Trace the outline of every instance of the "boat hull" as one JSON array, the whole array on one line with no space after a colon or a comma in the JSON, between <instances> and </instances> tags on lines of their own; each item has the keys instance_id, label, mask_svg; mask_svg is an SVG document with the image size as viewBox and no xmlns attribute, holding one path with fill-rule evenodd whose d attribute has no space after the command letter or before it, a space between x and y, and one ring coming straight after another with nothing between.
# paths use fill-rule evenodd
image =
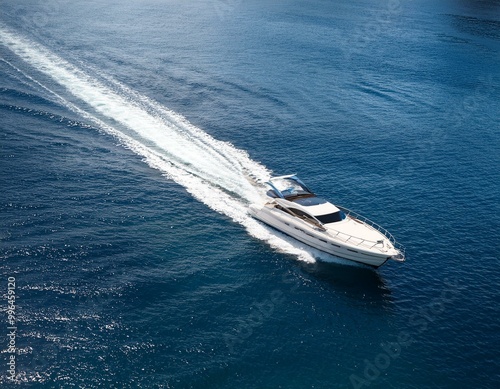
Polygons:
<instances>
[{"instance_id":1,"label":"boat hull","mask_svg":"<svg viewBox=\"0 0 500 389\"><path fill-rule=\"evenodd\" d=\"M369 250L361 248L355 245L349 245L344 242L334 238L325 231L311 226L299 219L288 217L282 213L266 206L260 207L253 205L249 207L252 216L270 226L314 248L340 258L346 259L374 267L379 267L392 257L391 256L378 250Z\"/></svg>"}]
</instances>

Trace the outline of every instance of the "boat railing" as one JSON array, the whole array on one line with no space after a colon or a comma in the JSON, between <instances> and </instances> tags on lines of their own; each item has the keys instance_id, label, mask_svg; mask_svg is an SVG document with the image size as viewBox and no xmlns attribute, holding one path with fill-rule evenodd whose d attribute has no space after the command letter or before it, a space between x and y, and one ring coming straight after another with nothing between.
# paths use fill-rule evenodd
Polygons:
<instances>
[{"instance_id":1,"label":"boat railing","mask_svg":"<svg viewBox=\"0 0 500 389\"><path fill-rule=\"evenodd\" d=\"M329 231L330 233L335 232L333 236L341 240L346 243L349 242L355 246L359 246L363 245L371 249L377 245L382 245L384 241L373 241L356 236L348 234L347 233L336 230L330 227Z\"/></svg>"},{"instance_id":2,"label":"boat railing","mask_svg":"<svg viewBox=\"0 0 500 389\"><path fill-rule=\"evenodd\" d=\"M336 205L339 209L352 219L360 222L372 229L382 233L401 254L400 255L401 260L403 261L405 257L405 250L404 246L397 242L393 235L387 230L376 223L354 211L348 209L344 207ZM363 241L358 244L360 244L364 242L375 243L371 246L373 247L381 242L375 242L352 236L352 238L360 239ZM347 235L349 234L341 233Z\"/></svg>"}]
</instances>

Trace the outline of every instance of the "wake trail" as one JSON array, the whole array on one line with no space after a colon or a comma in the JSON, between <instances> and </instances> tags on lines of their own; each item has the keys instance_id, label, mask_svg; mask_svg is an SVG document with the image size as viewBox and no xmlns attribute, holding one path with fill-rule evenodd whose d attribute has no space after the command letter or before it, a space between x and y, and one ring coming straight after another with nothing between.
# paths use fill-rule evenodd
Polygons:
<instances>
[{"instance_id":1,"label":"wake trail","mask_svg":"<svg viewBox=\"0 0 500 389\"><path fill-rule=\"evenodd\" d=\"M266 167L250 158L248 153L227 142L219 141L190 123L182 116L107 76L99 74L99 80L40 45L0 25L0 42L33 68L49 77L65 90L57 93L49 86L29 75L8 61L4 61L22 75L29 83L34 84L46 91L62 105L94 124L100 129L118 139L121 144L142 157L145 162L185 188L192 196L212 209L229 217L246 228L250 235L266 242L277 250L295 255L303 261L314 262L314 257L325 257L326 255L314 249L305 249L293 240L271 231L248 215L248 204L262 201L263 184L272 174Z\"/></svg>"}]
</instances>

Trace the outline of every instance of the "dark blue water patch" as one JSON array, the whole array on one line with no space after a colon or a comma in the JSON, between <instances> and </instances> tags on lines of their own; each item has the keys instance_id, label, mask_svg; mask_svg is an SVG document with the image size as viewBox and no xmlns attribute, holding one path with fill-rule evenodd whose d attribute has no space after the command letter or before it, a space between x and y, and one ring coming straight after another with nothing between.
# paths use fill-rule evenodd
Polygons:
<instances>
[{"instance_id":1,"label":"dark blue water patch","mask_svg":"<svg viewBox=\"0 0 500 389\"><path fill-rule=\"evenodd\" d=\"M492 39L500 40L500 24L497 20L489 19L491 20L486 19L468 16L460 15L450 15L453 19L454 25L459 31L478 36L483 39L485 38Z\"/></svg>"},{"instance_id":2,"label":"dark blue water patch","mask_svg":"<svg viewBox=\"0 0 500 389\"><path fill-rule=\"evenodd\" d=\"M42 105L48 108L53 108L53 102L35 94L23 91L16 89L2 88L0 91L0 96L2 96L2 99L10 103L14 100L15 101L25 101L29 102L29 105L32 106Z\"/></svg>"}]
</instances>

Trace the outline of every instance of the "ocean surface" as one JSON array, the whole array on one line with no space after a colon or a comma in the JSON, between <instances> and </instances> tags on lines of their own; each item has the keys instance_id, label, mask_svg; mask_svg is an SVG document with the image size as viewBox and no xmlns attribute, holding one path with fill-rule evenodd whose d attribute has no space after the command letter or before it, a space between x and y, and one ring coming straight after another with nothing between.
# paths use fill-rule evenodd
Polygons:
<instances>
[{"instance_id":1,"label":"ocean surface","mask_svg":"<svg viewBox=\"0 0 500 389\"><path fill-rule=\"evenodd\" d=\"M2 0L0 7L0 331L0 386L38 388L496 388L500 387L500 2L491 0L452 1L286 0L150 0L134 1ZM246 213L249 204L262 198L262 182L273 175L297 173L316 193L382 224L406 247L406 263L390 262L377 270L321 253L260 224Z\"/></svg>"}]
</instances>

